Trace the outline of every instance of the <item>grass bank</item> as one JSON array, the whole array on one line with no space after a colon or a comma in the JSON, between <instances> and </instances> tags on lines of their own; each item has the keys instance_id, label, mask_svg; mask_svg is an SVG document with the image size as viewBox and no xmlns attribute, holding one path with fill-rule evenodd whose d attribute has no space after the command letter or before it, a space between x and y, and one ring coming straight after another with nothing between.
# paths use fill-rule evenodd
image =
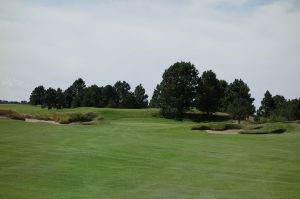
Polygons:
<instances>
[{"instance_id":1,"label":"grass bank","mask_svg":"<svg viewBox=\"0 0 300 199\"><path fill-rule=\"evenodd\" d=\"M80 123L85 123L94 121L95 122L99 120L103 119L99 113L93 112L80 112L73 111L75 110L69 112L63 111L49 111L51 110L40 112L42 111L33 112L32 110L30 111L22 110L22 107L19 111L18 106L21 107L25 106L23 105L11 105L5 106L1 105L0 112L0 116L6 117L12 119L21 120L30 119L34 119L48 121L53 121L57 122L61 124ZM11 108L15 108L16 109L11 109Z\"/></svg>"}]
</instances>

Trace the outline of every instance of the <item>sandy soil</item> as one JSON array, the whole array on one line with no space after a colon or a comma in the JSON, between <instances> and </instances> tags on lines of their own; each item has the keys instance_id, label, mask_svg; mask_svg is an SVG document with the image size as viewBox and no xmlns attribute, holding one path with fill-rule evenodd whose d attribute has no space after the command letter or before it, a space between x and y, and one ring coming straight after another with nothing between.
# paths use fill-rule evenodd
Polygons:
<instances>
[{"instance_id":1,"label":"sandy soil","mask_svg":"<svg viewBox=\"0 0 300 199\"><path fill-rule=\"evenodd\" d=\"M59 125L60 123L54 121L40 120L36 119L32 119L26 118L25 120L26 122L35 123L46 123Z\"/></svg>"},{"instance_id":2,"label":"sandy soil","mask_svg":"<svg viewBox=\"0 0 300 199\"><path fill-rule=\"evenodd\" d=\"M206 130L207 133L216 134L240 134L238 133L242 131L242 129L232 129L230 130L217 131L211 130Z\"/></svg>"}]
</instances>

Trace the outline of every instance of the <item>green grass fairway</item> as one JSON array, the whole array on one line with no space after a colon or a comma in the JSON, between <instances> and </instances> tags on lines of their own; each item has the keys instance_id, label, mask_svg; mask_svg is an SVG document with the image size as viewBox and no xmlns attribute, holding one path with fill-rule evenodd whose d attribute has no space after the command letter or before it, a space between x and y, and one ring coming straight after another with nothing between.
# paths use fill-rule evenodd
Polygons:
<instances>
[{"instance_id":1,"label":"green grass fairway","mask_svg":"<svg viewBox=\"0 0 300 199\"><path fill-rule=\"evenodd\" d=\"M189 198L214 199L216 198L225 199L295 199L300 198L300 124L290 124L289 130L284 134L256 135L232 135L208 134L201 131L192 131L191 127L198 124L188 121L180 122L151 116L158 111L154 109L142 110L81 108L60 110L59 112L85 112L92 111L97 112L105 118L96 125L57 125L41 123L34 123L5 119L0 119L0 199L82 199L96 199L103 198L107 199L162 198L180 199ZM13 109L23 113L40 114L57 111L44 109L27 105L0 105L0 109Z\"/></svg>"}]
</instances>

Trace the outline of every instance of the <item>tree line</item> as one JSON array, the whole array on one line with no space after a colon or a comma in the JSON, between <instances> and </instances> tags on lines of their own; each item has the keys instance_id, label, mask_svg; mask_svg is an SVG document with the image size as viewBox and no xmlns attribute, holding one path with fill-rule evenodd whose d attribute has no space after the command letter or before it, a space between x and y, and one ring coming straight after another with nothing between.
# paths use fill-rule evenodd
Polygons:
<instances>
[{"instance_id":1,"label":"tree line","mask_svg":"<svg viewBox=\"0 0 300 199\"><path fill-rule=\"evenodd\" d=\"M272 96L272 94L267 90L261 102L261 105L257 111L257 112L256 116L258 120L262 120L281 121L285 121L300 120L300 98L298 99L293 99L289 100L285 99L285 97L281 95L278 95Z\"/></svg>"},{"instance_id":2,"label":"tree line","mask_svg":"<svg viewBox=\"0 0 300 199\"><path fill-rule=\"evenodd\" d=\"M218 79L215 73L211 70L205 71L199 77L199 73L193 64L189 62L177 62L164 71L162 78L162 81L156 87L154 91L153 96L150 102L150 107L161 108L161 115L168 118L182 118L184 113L192 107L194 107L208 115L217 112L224 112L229 113L232 118L240 121L254 115L256 120L282 121L291 120L300 120L300 99L287 100L281 95L276 95L273 97L269 91L266 91L260 107L256 112L254 104L254 98L251 97L250 89L246 83L240 79L236 79L231 83Z\"/></svg>"},{"instance_id":3,"label":"tree line","mask_svg":"<svg viewBox=\"0 0 300 199\"><path fill-rule=\"evenodd\" d=\"M101 87L94 85L87 87L83 79L79 78L70 86L64 91L60 88L56 89L52 88L45 89L42 85L35 88L31 93L29 103L33 105L40 105L44 108L46 107L49 109L55 108L59 109L64 108L89 107L101 107L124 108L144 108L148 106L148 96L145 92L144 88L141 84L137 85L132 93L131 89L130 84L124 81L119 81L113 85L108 85Z\"/></svg>"},{"instance_id":4,"label":"tree line","mask_svg":"<svg viewBox=\"0 0 300 199\"><path fill-rule=\"evenodd\" d=\"M164 71L161 82L155 87L149 106L155 108L160 108L160 112L163 117L170 118L180 119L184 117L184 113L194 107L208 116L216 112L224 112L229 113L232 118L240 121L253 116L258 120L266 119L271 120L293 120L300 119L300 99L286 100L282 95L277 95L273 97L269 91L267 91L261 103L261 107L256 111L253 104L254 99L251 95L249 86L241 79L236 79L230 83L222 79L218 79L216 74L211 70L204 71L200 76L195 66L189 62L176 62ZM37 105L41 105L48 108L71 108L84 106L89 107L137 108L144 108L148 107L148 96L145 92L145 90L141 84L136 87L132 93L129 83L120 80L113 85L108 85L101 87L94 85L87 87L80 77L69 87L66 90L50 88L46 89L42 86L35 87L30 96L30 104Z\"/></svg>"},{"instance_id":5,"label":"tree line","mask_svg":"<svg viewBox=\"0 0 300 199\"><path fill-rule=\"evenodd\" d=\"M27 101L24 100L20 101L12 101L4 100L0 100L0 104L27 104Z\"/></svg>"},{"instance_id":6,"label":"tree line","mask_svg":"<svg viewBox=\"0 0 300 199\"><path fill-rule=\"evenodd\" d=\"M157 85L154 91L153 96L150 102L150 106L153 107L161 108L161 114L165 117L178 119L182 118L184 113L192 107L194 107L208 115L218 111L227 112L235 119L239 121L246 118L255 113L255 108L253 104L254 98L251 97L250 90L247 84L240 79L236 79L230 84L223 80L219 80L216 75L212 70L204 71L201 76L198 76L199 73L195 66L189 62L177 62L168 68L163 74L161 83Z\"/></svg>"}]
</instances>

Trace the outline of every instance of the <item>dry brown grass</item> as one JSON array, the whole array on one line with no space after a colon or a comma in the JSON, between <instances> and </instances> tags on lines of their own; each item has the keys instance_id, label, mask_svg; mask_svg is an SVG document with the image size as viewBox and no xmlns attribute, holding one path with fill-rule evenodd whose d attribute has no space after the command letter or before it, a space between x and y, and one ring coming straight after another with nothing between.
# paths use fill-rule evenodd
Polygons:
<instances>
[{"instance_id":1,"label":"dry brown grass","mask_svg":"<svg viewBox=\"0 0 300 199\"><path fill-rule=\"evenodd\" d=\"M0 110L0 116L2 116L12 119L21 120L25 120L26 116L25 115L12 110Z\"/></svg>"}]
</instances>

